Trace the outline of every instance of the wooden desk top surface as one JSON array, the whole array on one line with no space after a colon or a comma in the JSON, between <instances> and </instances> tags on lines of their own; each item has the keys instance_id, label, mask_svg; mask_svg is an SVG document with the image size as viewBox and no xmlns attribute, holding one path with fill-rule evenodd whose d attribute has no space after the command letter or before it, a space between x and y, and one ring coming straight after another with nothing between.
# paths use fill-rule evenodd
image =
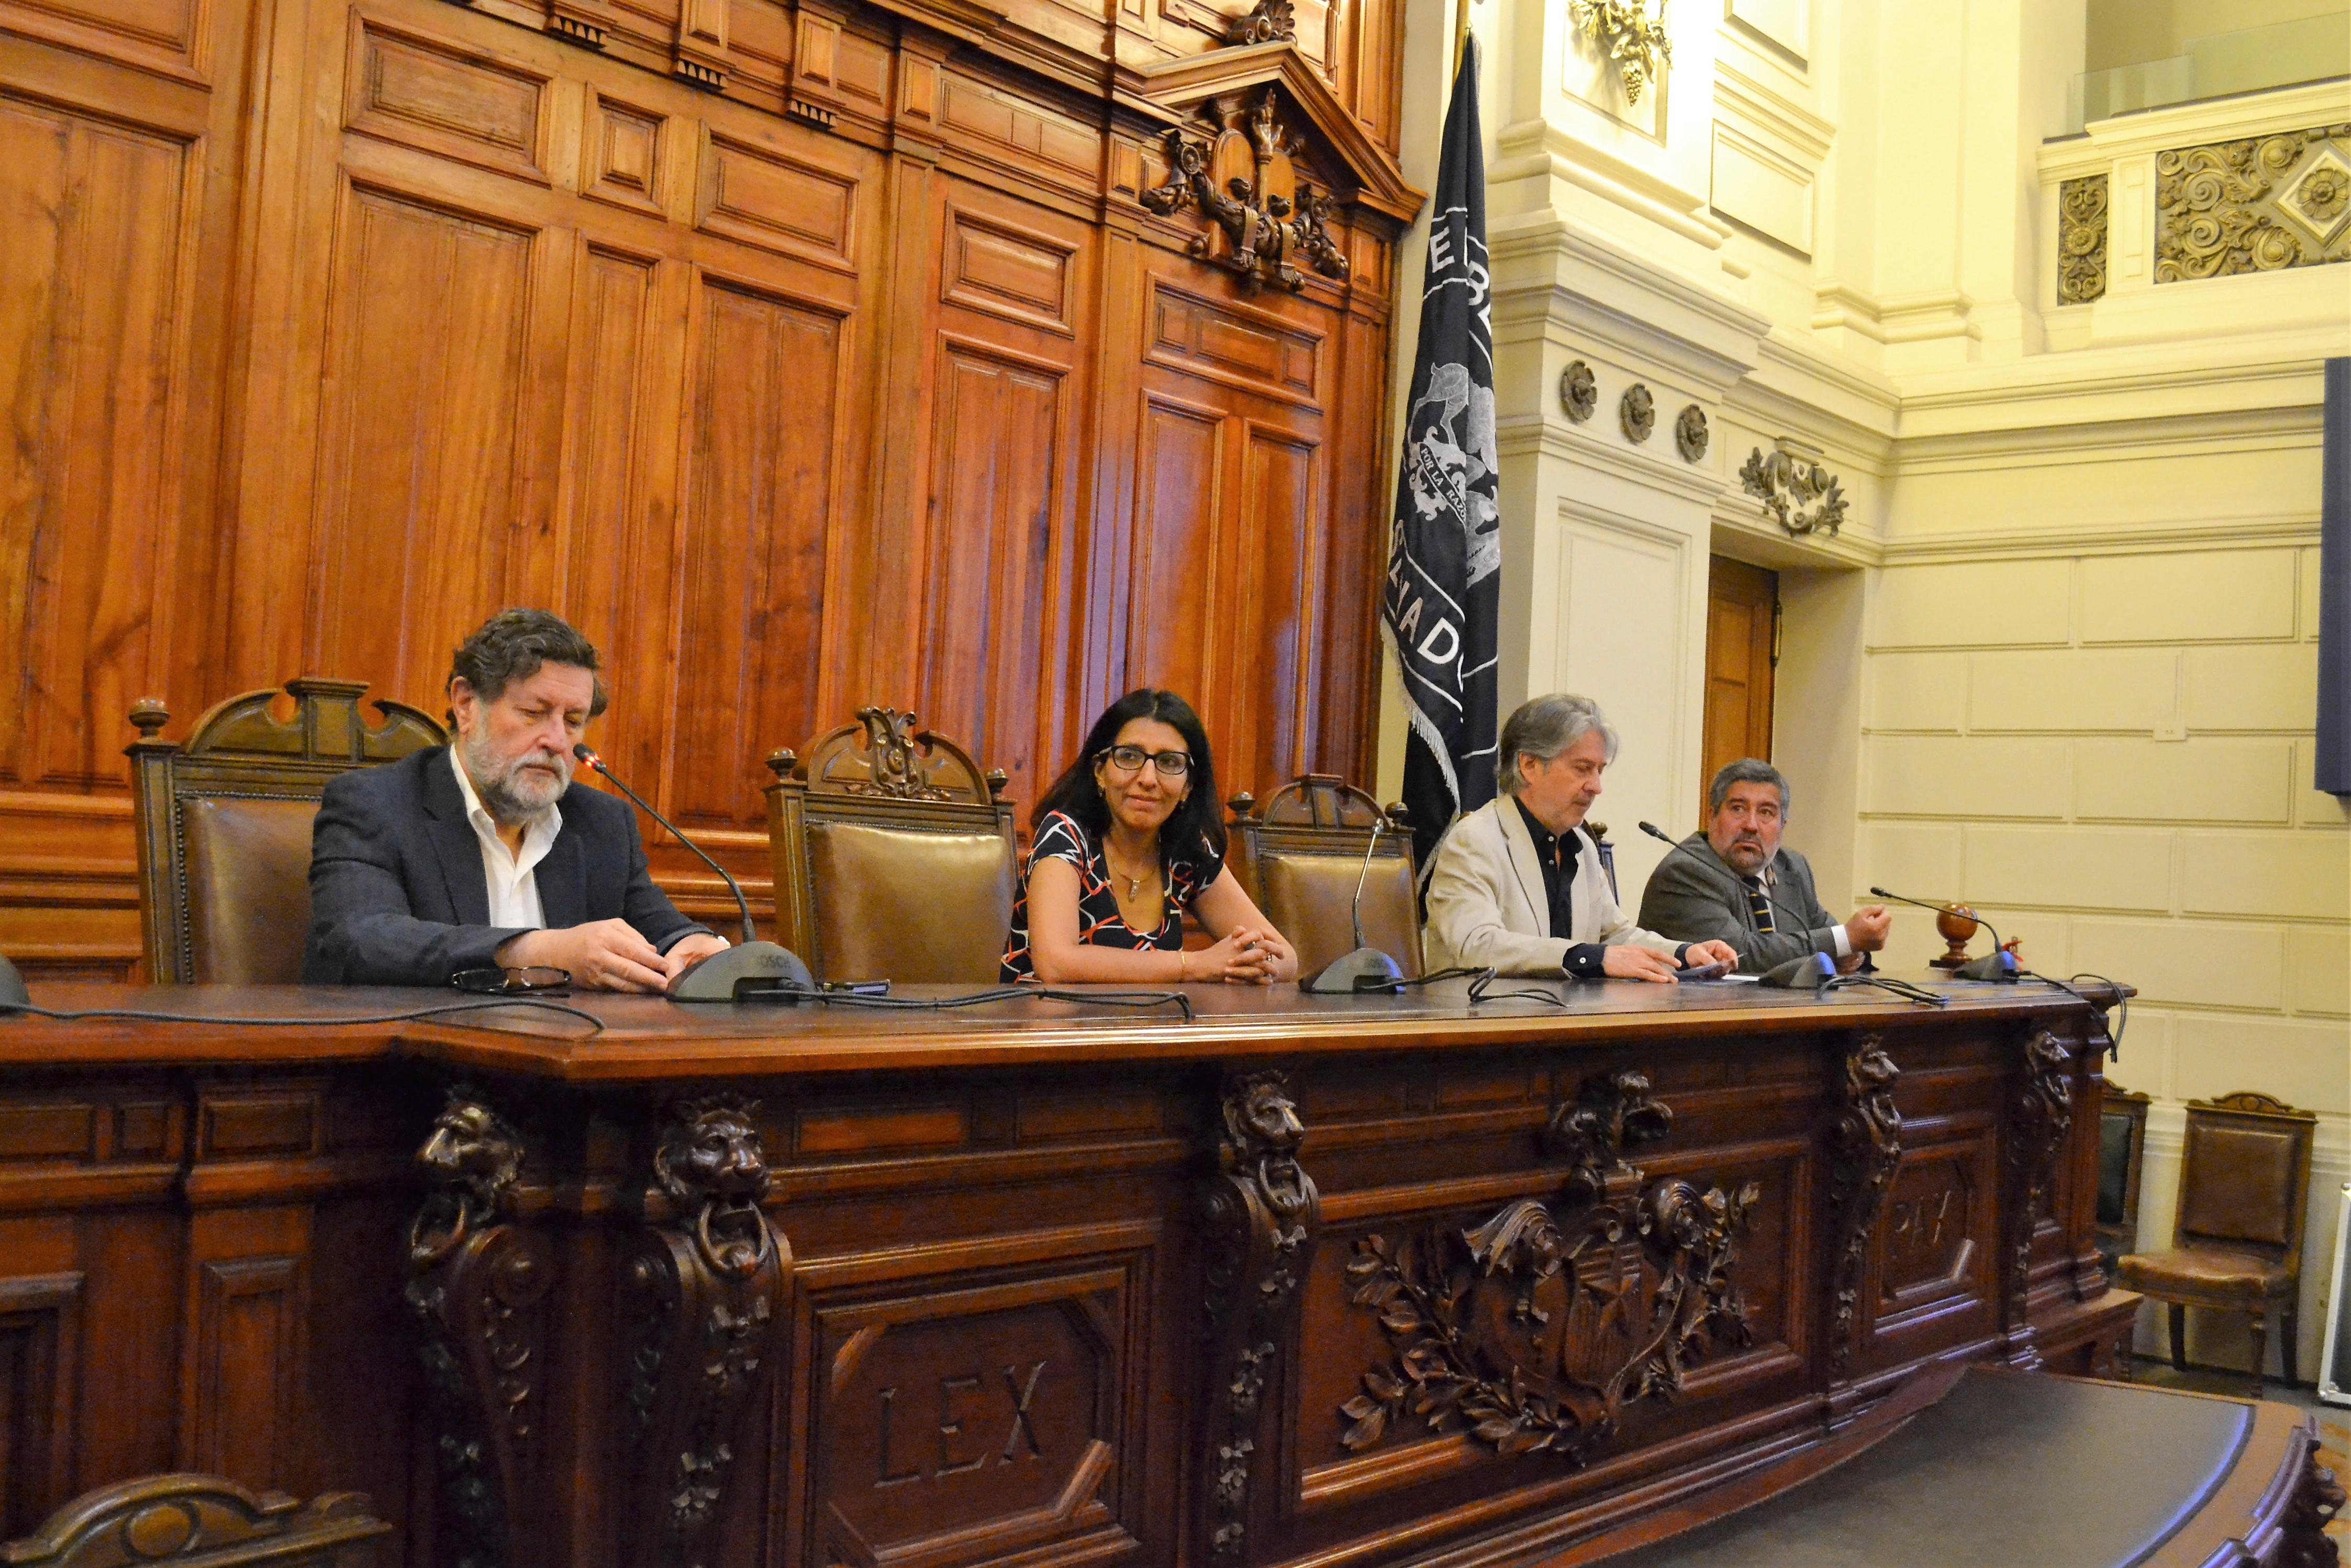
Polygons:
<instances>
[{"instance_id":1,"label":"wooden desk top surface","mask_svg":"<svg viewBox=\"0 0 2351 1568\"><path fill-rule=\"evenodd\" d=\"M1074 1062L1222 1061L1452 1046L1606 1041L1666 1034L1689 1040L1761 1032L1901 1027L1931 1018L1991 1021L2079 1009L2074 998L2051 985L1959 982L1938 976L1908 977L1952 998L1941 1010L1864 988L1823 997L1745 985L1502 981L1495 990L1539 993L1549 1000L1496 995L1474 1004L1458 980L1398 997L1314 998L1293 988L1180 987L1194 1011L1188 1021L1171 1004L1147 1009L1021 998L946 1011L802 1004L679 1005L664 998L580 993L557 998L579 1014L507 1006L398 1021L386 1016L486 1001L434 988L39 985L32 1000L51 1010L174 1014L178 1019L0 1017L0 1069L92 1061L157 1064L230 1061L350 1061L392 1055L574 1082ZM904 986L893 996L922 1002L966 993L966 987ZM300 1019L297 1027L257 1027L245 1019ZM2095 984L2086 993L2103 1002L2113 993ZM1123 987L1072 988L1117 994Z\"/></svg>"}]
</instances>

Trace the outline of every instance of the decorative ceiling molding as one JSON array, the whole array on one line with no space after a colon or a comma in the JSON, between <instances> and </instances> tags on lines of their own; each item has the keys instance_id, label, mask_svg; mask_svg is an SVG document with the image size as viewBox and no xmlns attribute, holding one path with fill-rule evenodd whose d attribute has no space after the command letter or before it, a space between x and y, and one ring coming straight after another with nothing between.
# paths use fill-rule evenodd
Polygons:
<instances>
[{"instance_id":1,"label":"decorative ceiling molding","mask_svg":"<svg viewBox=\"0 0 2351 1568\"><path fill-rule=\"evenodd\" d=\"M1408 225L1424 206L1427 196L1406 182L1397 162L1341 104L1327 82L1290 39L1243 47L1217 49L1139 69L1119 68L1113 89L1120 103L1173 130L1196 120L1202 104L1212 99L1257 104L1267 88L1278 89L1279 114L1286 129L1305 146L1309 161L1331 180L1330 195L1337 204L1368 208Z\"/></svg>"}]
</instances>

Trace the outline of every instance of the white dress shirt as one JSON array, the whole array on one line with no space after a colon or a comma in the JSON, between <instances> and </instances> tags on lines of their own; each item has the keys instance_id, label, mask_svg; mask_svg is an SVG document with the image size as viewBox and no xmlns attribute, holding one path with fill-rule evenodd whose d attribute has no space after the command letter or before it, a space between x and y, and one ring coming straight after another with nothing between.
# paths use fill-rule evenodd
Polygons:
<instances>
[{"instance_id":1,"label":"white dress shirt","mask_svg":"<svg viewBox=\"0 0 2351 1568\"><path fill-rule=\"evenodd\" d=\"M549 851L562 826L559 806L552 805L528 821L519 854L510 852L499 836L496 823L483 806L454 746L447 756L457 779L468 818L480 843L488 898L488 924L495 927L539 929L546 925L534 870Z\"/></svg>"},{"instance_id":2,"label":"white dress shirt","mask_svg":"<svg viewBox=\"0 0 2351 1568\"><path fill-rule=\"evenodd\" d=\"M1840 959L1849 956L1853 951L1849 934L1844 925L1840 923L1832 926L1834 956ZM1767 894L1776 894L1778 881L1776 868L1778 856L1776 851L1761 873L1761 880ZM1774 906L1774 920L1776 925L1779 914L1775 900Z\"/></svg>"}]
</instances>

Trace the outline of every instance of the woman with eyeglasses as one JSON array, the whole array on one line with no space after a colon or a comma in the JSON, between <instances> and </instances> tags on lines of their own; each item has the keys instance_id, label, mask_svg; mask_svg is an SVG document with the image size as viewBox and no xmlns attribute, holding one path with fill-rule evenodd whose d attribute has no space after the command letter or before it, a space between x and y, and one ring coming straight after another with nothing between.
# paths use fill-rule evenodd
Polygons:
<instances>
[{"instance_id":1,"label":"woman with eyeglasses","mask_svg":"<svg viewBox=\"0 0 2351 1568\"><path fill-rule=\"evenodd\" d=\"M1032 845L1000 970L1005 980L1163 983L1204 980L1262 985L1296 977L1295 949L1268 922L1224 864L1226 841L1207 735L1190 705L1174 693L1145 688L1127 694L1093 723L1081 755L1039 800L1032 821ZM1189 908L1216 941L1203 951L1185 952L1183 915Z\"/></svg>"}]
</instances>

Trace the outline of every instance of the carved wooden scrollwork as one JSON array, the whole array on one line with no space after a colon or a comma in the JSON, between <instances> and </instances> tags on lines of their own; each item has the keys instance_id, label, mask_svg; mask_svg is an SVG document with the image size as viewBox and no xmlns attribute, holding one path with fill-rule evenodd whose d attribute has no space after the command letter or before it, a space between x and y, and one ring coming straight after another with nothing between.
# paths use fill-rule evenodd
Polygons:
<instances>
[{"instance_id":1,"label":"carved wooden scrollwork","mask_svg":"<svg viewBox=\"0 0 2351 1568\"><path fill-rule=\"evenodd\" d=\"M486 1104L454 1091L418 1156L431 1185L409 1231L407 1302L423 1330L422 1354L436 1456L446 1560L464 1568L496 1568L527 1559L534 1531L528 1506L543 1449L539 1419L551 1259L545 1236L513 1218L513 1198L525 1152L517 1132Z\"/></svg>"},{"instance_id":2,"label":"carved wooden scrollwork","mask_svg":"<svg viewBox=\"0 0 2351 1568\"><path fill-rule=\"evenodd\" d=\"M2283 1568L2337 1568L2341 1556L2335 1538L2327 1532L2328 1525L2341 1516L2348 1500L2344 1484L2332 1469L2320 1462L2314 1424L2307 1425L2296 1439L2302 1448L2301 1472L2280 1522L2279 1564Z\"/></svg>"},{"instance_id":3,"label":"carved wooden scrollwork","mask_svg":"<svg viewBox=\"0 0 2351 1568\"><path fill-rule=\"evenodd\" d=\"M1208 1506L1207 1532L1211 1562L1228 1564L1243 1558L1262 1396L1286 1332L1288 1315L1311 1258L1320 1204L1315 1186L1295 1157L1304 1132L1282 1073L1264 1071L1228 1077L1221 1092L1217 1175L1206 1191L1207 1259L1204 1296L1208 1332L1212 1339L1206 1440Z\"/></svg>"},{"instance_id":4,"label":"carved wooden scrollwork","mask_svg":"<svg viewBox=\"0 0 2351 1568\"><path fill-rule=\"evenodd\" d=\"M1580 1466L1616 1437L1629 1405L1679 1393L1692 1366L1712 1348L1750 1342L1747 1303L1730 1276L1761 1185L1750 1180L1729 1193L1676 1177L1649 1181L1624 1155L1666 1136L1672 1116L1641 1073L1625 1071L1586 1080L1575 1103L1555 1113L1545 1145L1572 1165L1559 1202L1517 1198L1476 1226L1429 1224L1392 1241L1380 1233L1362 1237L1345 1270L1353 1303L1378 1313L1394 1357L1363 1375L1363 1392L1339 1407L1348 1449L1368 1450L1406 1420L1418 1419L1432 1432L1464 1430L1503 1455L1549 1451Z\"/></svg>"},{"instance_id":5,"label":"carved wooden scrollwork","mask_svg":"<svg viewBox=\"0 0 2351 1568\"><path fill-rule=\"evenodd\" d=\"M1256 0L1256 4L1245 14L1233 19L1225 31L1224 41L1228 46L1249 46L1295 38L1294 0Z\"/></svg>"},{"instance_id":6,"label":"carved wooden scrollwork","mask_svg":"<svg viewBox=\"0 0 2351 1568\"><path fill-rule=\"evenodd\" d=\"M654 1183L667 1214L647 1228L622 1271L625 1331L631 1355L625 1396L632 1476L629 1563L643 1568L706 1568L716 1560L717 1536L742 1417L760 1385L791 1267L789 1249L760 1207L768 1183L762 1143L750 1114L757 1106L737 1094L718 1094L671 1105L654 1159Z\"/></svg>"},{"instance_id":7,"label":"carved wooden scrollwork","mask_svg":"<svg viewBox=\"0 0 2351 1568\"><path fill-rule=\"evenodd\" d=\"M945 800L944 792L930 785L916 757L914 728L917 716L890 708L869 706L858 709L857 717L863 726L871 758L872 782L850 786L852 791L898 799Z\"/></svg>"},{"instance_id":8,"label":"carved wooden scrollwork","mask_svg":"<svg viewBox=\"0 0 2351 1568\"><path fill-rule=\"evenodd\" d=\"M2002 1299L2004 1327L2012 1344L2011 1360L2037 1364L2025 1322L2032 1240L2039 1218L2046 1207L2053 1177L2055 1155L2070 1127L2072 1112L2071 1052L2066 1041L2043 1030L2026 1042L2022 1077L2012 1100L2003 1156L2003 1182L2007 1188L2002 1241Z\"/></svg>"},{"instance_id":9,"label":"carved wooden scrollwork","mask_svg":"<svg viewBox=\"0 0 2351 1568\"><path fill-rule=\"evenodd\" d=\"M1301 264L1327 277L1344 278L1350 267L1326 225L1333 208L1330 196L1301 176L1286 195L1276 172L1290 169L1300 148L1280 118L1276 95L1270 86L1252 110L1239 110L1215 96L1203 100L1199 111L1207 131L1206 139L1179 128L1166 132L1167 179L1137 197L1145 209L1163 216L1195 208L1208 224L1187 246L1189 255L1238 275L1248 289L1270 284L1297 293L1305 287ZM1237 150L1246 142L1252 172L1216 179L1224 149Z\"/></svg>"},{"instance_id":10,"label":"carved wooden scrollwork","mask_svg":"<svg viewBox=\"0 0 2351 1568\"><path fill-rule=\"evenodd\" d=\"M1832 1184L1834 1222L1838 1241L1834 1272L1830 1336L1832 1367L1840 1375L1849 1366L1855 1348L1859 1305L1872 1236L1901 1158L1902 1120L1892 1093L1900 1072L1884 1049L1880 1036L1865 1036L1845 1057L1842 1104L1832 1128Z\"/></svg>"}]
</instances>

